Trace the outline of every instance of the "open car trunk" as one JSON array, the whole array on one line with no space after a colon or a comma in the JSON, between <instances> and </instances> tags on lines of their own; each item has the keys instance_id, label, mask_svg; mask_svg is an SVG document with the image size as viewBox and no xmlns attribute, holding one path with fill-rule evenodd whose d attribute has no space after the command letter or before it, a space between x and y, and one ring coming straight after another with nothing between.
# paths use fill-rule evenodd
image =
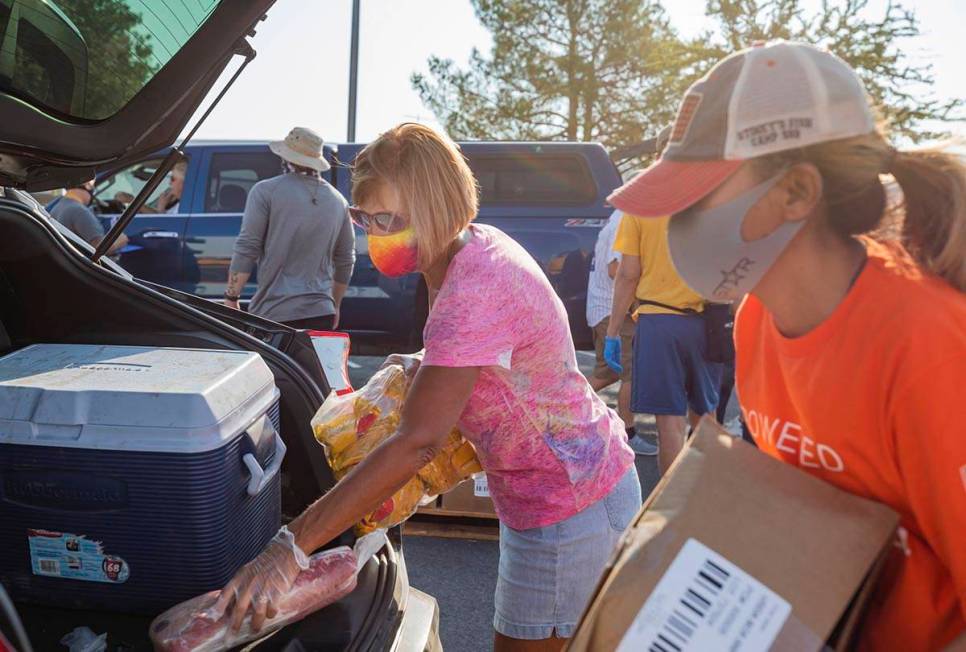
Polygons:
<instances>
[{"instance_id":1,"label":"open car trunk","mask_svg":"<svg viewBox=\"0 0 966 652\"><path fill-rule=\"evenodd\" d=\"M398 558L394 548L388 547L375 556L360 572L356 589L343 599L245 648L260 651L310 651L326 652L388 649L401 620L401 610L387 610L384 605L401 603L402 595L397 580ZM108 649L136 652L153 650L147 631L152 617L97 611L78 611L22 604L16 605L35 650L42 651L63 649L59 639L77 627L88 627L98 634L109 632Z\"/></svg>"},{"instance_id":2,"label":"open car trunk","mask_svg":"<svg viewBox=\"0 0 966 652\"><path fill-rule=\"evenodd\" d=\"M0 355L34 343L94 343L216 349L250 350L259 353L272 371L281 394L281 432L290 452L283 466L283 513L293 515L333 485L334 480L310 428L310 419L323 400L327 387L276 347L300 348L289 329L248 316L241 325L250 335L83 257L25 195L8 189L0 199L0 319ZM258 649L319 650L385 649L397 633L408 592L396 535L395 542L378 553L361 572L357 589L343 600L285 629L259 645ZM90 626L96 633L109 632L109 649L151 649L147 633L151 616L130 616L101 612L75 611L17 604L35 650L58 650L60 638L77 626ZM330 545L352 544L352 534L347 532Z\"/></svg>"}]
</instances>

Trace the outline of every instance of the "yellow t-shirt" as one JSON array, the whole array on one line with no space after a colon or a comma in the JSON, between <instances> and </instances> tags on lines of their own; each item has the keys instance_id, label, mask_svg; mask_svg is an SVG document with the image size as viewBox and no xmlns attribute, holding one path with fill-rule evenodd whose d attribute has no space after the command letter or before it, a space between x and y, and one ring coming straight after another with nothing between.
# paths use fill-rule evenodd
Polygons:
<instances>
[{"instance_id":1,"label":"yellow t-shirt","mask_svg":"<svg viewBox=\"0 0 966 652\"><path fill-rule=\"evenodd\" d=\"M642 272L636 291L636 299L654 301L678 308L703 311L703 298L689 288L677 273L672 263L667 240L667 230L670 217L654 218L643 218L625 214L620 224L614 247L616 251L626 255L639 256ZM645 304L639 307L636 314L681 314L672 310Z\"/></svg>"}]
</instances>

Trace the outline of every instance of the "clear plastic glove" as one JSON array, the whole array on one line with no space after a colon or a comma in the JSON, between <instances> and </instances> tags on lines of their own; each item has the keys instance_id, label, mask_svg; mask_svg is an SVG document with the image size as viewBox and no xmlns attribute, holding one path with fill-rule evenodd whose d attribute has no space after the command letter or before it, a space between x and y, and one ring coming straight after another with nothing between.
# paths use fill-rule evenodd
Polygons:
<instances>
[{"instance_id":1,"label":"clear plastic glove","mask_svg":"<svg viewBox=\"0 0 966 652\"><path fill-rule=\"evenodd\" d=\"M259 631L266 620L276 615L280 601L289 591L301 571L309 568L309 560L303 551L295 544L294 536L284 525L262 552L254 559L240 569L222 591L217 601L207 615L213 620L219 620L229 608L231 612L231 629L236 632L240 629L248 612L252 612L252 630Z\"/></svg>"},{"instance_id":2,"label":"clear plastic glove","mask_svg":"<svg viewBox=\"0 0 966 652\"><path fill-rule=\"evenodd\" d=\"M71 632L64 636L60 641L61 644L69 648L69 652L104 652L107 648L107 633L98 635L87 627L77 627Z\"/></svg>"},{"instance_id":3,"label":"clear plastic glove","mask_svg":"<svg viewBox=\"0 0 966 652\"><path fill-rule=\"evenodd\" d=\"M622 366L620 361L621 357L621 350L622 346L620 338L607 336L605 339L603 357L608 366L614 371L620 375L623 371Z\"/></svg>"}]
</instances>

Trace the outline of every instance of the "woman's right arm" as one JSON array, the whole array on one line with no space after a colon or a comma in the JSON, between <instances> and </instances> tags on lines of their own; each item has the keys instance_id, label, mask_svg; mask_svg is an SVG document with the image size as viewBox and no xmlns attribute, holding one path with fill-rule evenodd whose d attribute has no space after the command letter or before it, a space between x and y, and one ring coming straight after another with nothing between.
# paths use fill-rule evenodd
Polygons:
<instances>
[{"instance_id":1,"label":"woman's right arm","mask_svg":"<svg viewBox=\"0 0 966 652\"><path fill-rule=\"evenodd\" d=\"M243 568L224 589L215 610L215 618L231 607L233 629L239 629L249 609L253 612L253 629L259 630L265 619L275 616L275 602L284 595L300 571L297 561L300 551L310 553L324 545L380 506L435 457L446 438L457 422L473 390L480 371L478 367L453 368L428 366L419 369L404 405L398 433L377 448L330 491L315 502L288 526L295 538L284 536L270 544L262 554Z\"/></svg>"},{"instance_id":2,"label":"woman's right arm","mask_svg":"<svg viewBox=\"0 0 966 652\"><path fill-rule=\"evenodd\" d=\"M311 506L289 526L300 548L309 551L317 549L379 507L437 455L448 434L456 424L468 400L479 375L478 367L456 368L428 366L419 368L404 407L398 433L377 448L328 493Z\"/></svg>"}]
</instances>

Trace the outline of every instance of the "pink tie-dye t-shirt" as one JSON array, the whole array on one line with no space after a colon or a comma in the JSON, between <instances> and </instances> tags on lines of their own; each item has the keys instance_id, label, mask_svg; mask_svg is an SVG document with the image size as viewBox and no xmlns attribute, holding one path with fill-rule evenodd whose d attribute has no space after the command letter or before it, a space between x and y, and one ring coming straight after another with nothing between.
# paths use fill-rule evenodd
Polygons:
<instances>
[{"instance_id":1,"label":"pink tie-dye t-shirt","mask_svg":"<svg viewBox=\"0 0 966 652\"><path fill-rule=\"evenodd\" d=\"M450 367L482 366L483 370L458 424L464 435L474 444L488 479L489 488L497 513L505 525L519 530L540 527L563 521L607 495L633 463L634 455L627 445L623 422L596 394L578 369L566 310L537 263L519 244L493 226L471 225L472 238L453 258L424 329L425 354L422 365Z\"/></svg>"}]
</instances>

